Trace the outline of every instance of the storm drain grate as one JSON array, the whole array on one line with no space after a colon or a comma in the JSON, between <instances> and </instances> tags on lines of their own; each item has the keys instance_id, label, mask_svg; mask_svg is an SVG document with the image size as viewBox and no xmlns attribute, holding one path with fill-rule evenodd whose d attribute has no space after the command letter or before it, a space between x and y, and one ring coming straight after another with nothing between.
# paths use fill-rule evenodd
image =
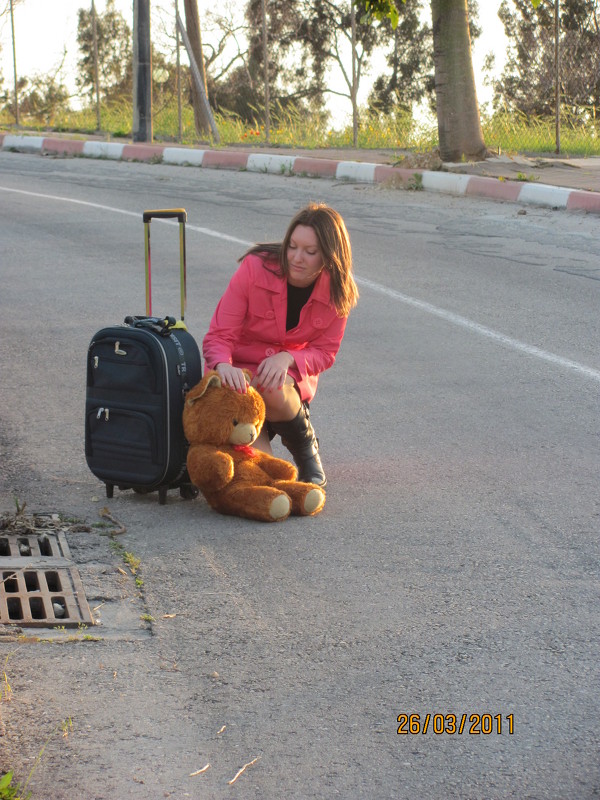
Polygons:
<instances>
[{"instance_id":1,"label":"storm drain grate","mask_svg":"<svg viewBox=\"0 0 600 800\"><path fill-rule=\"evenodd\" d=\"M38 535L29 534L25 535L11 534L0 535L0 565L7 558L54 558L71 560L70 554L65 535L61 532L49 534L45 532Z\"/></svg>"},{"instance_id":2,"label":"storm drain grate","mask_svg":"<svg viewBox=\"0 0 600 800\"><path fill-rule=\"evenodd\" d=\"M94 625L78 571L72 564L68 547L64 534L45 533L41 535L0 535L0 624L16 624L28 627L75 627L81 624Z\"/></svg>"}]
</instances>

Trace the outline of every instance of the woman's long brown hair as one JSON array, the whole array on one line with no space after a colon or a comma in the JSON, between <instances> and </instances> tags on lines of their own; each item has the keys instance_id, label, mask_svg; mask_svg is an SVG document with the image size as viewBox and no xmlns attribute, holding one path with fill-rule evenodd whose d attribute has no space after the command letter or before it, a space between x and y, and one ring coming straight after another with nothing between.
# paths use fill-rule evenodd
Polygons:
<instances>
[{"instance_id":1,"label":"woman's long brown hair","mask_svg":"<svg viewBox=\"0 0 600 800\"><path fill-rule=\"evenodd\" d=\"M349 235L341 215L330 207L324 204L311 203L296 214L290 223L282 242L258 243L248 250L242 258L249 254L264 254L274 265L279 267L278 273L287 277L289 273L287 254L288 247L295 228L299 225L311 227L315 232L324 263L324 267L330 274L331 301L340 317L345 317L356 304L359 294L352 272L352 255Z\"/></svg>"}]
</instances>

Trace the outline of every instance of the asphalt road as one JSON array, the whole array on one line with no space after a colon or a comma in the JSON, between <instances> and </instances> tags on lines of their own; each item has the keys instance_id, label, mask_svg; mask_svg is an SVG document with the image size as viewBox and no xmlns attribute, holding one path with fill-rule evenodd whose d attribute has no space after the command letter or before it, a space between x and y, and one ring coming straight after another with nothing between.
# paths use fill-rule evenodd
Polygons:
<instances>
[{"instance_id":1,"label":"asphalt road","mask_svg":"<svg viewBox=\"0 0 600 800\"><path fill-rule=\"evenodd\" d=\"M0 153L0 443L0 511L11 511L16 496L32 510L54 511L94 523L103 504L127 529L118 542L141 560L142 595L100 529L70 535L69 543L100 625L92 630L100 640L0 641L0 658L12 686L11 700L2 704L1 760L24 780L46 740L48 744L29 784L34 800L141 798L416 798L593 798L600 793L599 735L598 435L600 244L597 219L566 212L311 179ZM183 501L173 492L163 508L154 497L120 493L107 502L82 453L87 343L98 328L144 310L142 209L181 206L188 210L188 325L200 340L218 298L248 242L280 238L292 214L310 199L325 200L342 212L350 229L361 296L334 369L323 376L312 413L329 481L326 509L319 517L269 525L218 516L201 500ZM178 312L176 227L153 222L154 312ZM68 738L59 734L63 720L71 720ZM240 767L258 759L230 785Z\"/></svg>"}]
</instances>

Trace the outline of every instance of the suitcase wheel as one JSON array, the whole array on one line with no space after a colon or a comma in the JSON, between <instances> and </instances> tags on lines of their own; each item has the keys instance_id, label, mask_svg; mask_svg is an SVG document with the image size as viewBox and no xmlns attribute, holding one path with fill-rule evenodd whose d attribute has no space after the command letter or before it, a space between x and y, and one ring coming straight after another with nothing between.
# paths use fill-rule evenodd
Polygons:
<instances>
[{"instance_id":1,"label":"suitcase wheel","mask_svg":"<svg viewBox=\"0 0 600 800\"><path fill-rule=\"evenodd\" d=\"M107 483L105 484L106 490L106 497L110 499L111 498L113 498L114 492L114 485L111 483Z\"/></svg>"},{"instance_id":2,"label":"suitcase wheel","mask_svg":"<svg viewBox=\"0 0 600 800\"><path fill-rule=\"evenodd\" d=\"M159 504L165 505L167 500L167 496L168 486L159 486L158 489L158 496ZM143 495L151 494L155 489L144 487L132 487L134 492L138 494Z\"/></svg>"},{"instance_id":3,"label":"suitcase wheel","mask_svg":"<svg viewBox=\"0 0 600 800\"><path fill-rule=\"evenodd\" d=\"M191 500L195 499L198 495L200 491L192 484L183 484L180 488L180 497L186 500Z\"/></svg>"}]
</instances>

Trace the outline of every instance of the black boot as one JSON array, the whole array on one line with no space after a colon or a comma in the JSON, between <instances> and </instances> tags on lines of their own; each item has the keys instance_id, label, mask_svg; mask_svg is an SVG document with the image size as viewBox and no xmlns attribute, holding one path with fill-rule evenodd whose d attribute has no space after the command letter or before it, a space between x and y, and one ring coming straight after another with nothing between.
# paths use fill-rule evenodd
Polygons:
<instances>
[{"instance_id":1,"label":"black boot","mask_svg":"<svg viewBox=\"0 0 600 800\"><path fill-rule=\"evenodd\" d=\"M310 422L307 406L302 405L296 417L291 421L269 422L270 427L275 433L280 435L284 446L290 451L298 468L298 480L303 482L312 483L325 488L327 481L319 455L319 447L314 430Z\"/></svg>"}]
</instances>

